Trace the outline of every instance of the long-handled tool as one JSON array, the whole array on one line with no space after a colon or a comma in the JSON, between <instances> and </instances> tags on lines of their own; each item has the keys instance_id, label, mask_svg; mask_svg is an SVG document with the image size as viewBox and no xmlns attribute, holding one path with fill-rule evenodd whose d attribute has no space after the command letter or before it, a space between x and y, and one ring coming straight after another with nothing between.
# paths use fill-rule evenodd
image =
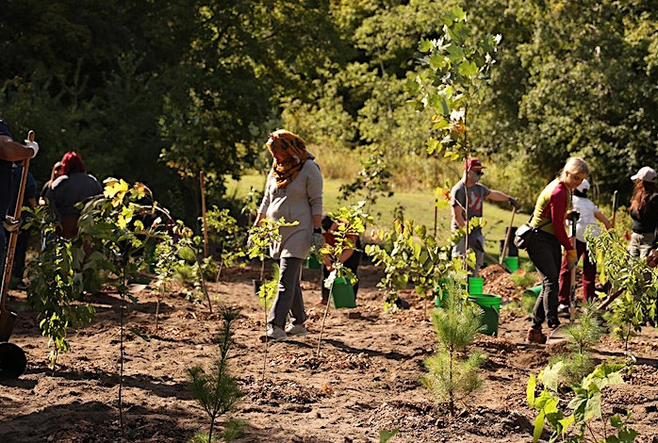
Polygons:
<instances>
[{"instance_id":1,"label":"long-handled tool","mask_svg":"<svg viewBox=\"0 0 658 443\"><path fill-rule=\"evenodd\" d=\"M573 324L575 319L576 307L576 264L574 264L570 271L570 291L569 314L569 323ZM565 340L564 325L560 325L554 328L548 337L547 344L550 344ZM571 221L571 234L572 244L576 249L576 225L579 215L577 212L573 211L569 216Z\"/></svg>"},{"instance_id":2,"label":"long-handled tool","mask_svg":"<svg viewBox=\"0 0 658 443\"><path fill-rule=\"evenodd\" d=\"M510 239L515 215L517 208L513 207L512 213L509 226L507 230L504 242L503 249L500 255L499 262L504 268L504 260L506 257L508 249Z\"/></svg>"},{"instance_id":3,"label":"long-handled tool","mask_svg":"<svg viewBox=\"0 0 658 443\"><path fill-rule=\"evenodd\" d=\"M570 295L569 318L570 323L574 322L576 310L576 263L574 263L570 271ZM576 235L577 229L576 227L579 216L578 212L572 211L570 215L571 221L571 235L572 245L575 250L577 241Z\"/></svg>"},{"instance_id":4,"label":"long-handled tool","mask_svg":"<svg viewBox=\"0 0 658 443\"><path fill-rule=\"evenodd\" d=\"M615 226L616 221L616 217L618 202L618 192L616 189L613 194L612 209L613 215L612 213L611 224L612 228L616 227Z\"/></svg>"},{"instance_id":5,"label":"long-handled tool","mask_svg":"<svg viewBox=\"0 0 658 443\"><path fill-rule=\"evenodd\" d=\"M21 348L14 344L8 342L13 330L17 316L17 314L8 310L6 304L11 277L11 273L16 246L20 228L10 232L9 240L5 262L2 284L0 294L0 376L16 378L23 374L27 363L25 355ZM29 159L25 159L17 196L15 208L12 222L20 222L22 205L27 181L29 163ZM35 135L34 131L29 131L27 137L28 141L34 141Z\"/></svg>"}]
</instances>

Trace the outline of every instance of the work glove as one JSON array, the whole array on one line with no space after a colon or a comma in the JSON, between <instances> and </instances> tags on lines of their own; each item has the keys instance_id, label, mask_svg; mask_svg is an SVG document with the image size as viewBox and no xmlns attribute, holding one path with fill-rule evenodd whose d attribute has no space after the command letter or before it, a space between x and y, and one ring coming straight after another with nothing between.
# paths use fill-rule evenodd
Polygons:
<instances>
[{"instance_id":1,"label":"work glove","mask_svg":"<svg viewBox=\"0 0 658 443\"><path fill-rule=\"evenodd\" d=\"M31 158L34 158L37 154L39 150L39 146L37 142L35 141L33 141L25 140L25 146L32 149L34 152Z\"/></svg>"},{"instance_id":2,"label":"work glove","mask_svg":"<svg viewBox=\"0 0 658 443\"><path fill-rule=\"evenodd\" d=\"M518 202L514 197L509 197L508 201L511 206L516 209L520 208L519 207Z\"/></svg>"},{"instance_id":3,"label":"work glove","mask_svg":"<svg viewBox=\"0 0 658 443\"><path fill-rule=\"evenodd\" d=\"M312 248L316 249L316 250L321 248L323 247L325 242L324 239L323 235L320 233L315 232L311 234L311 242Z\"/></svg>"},{"instance_id":4,"label":"work glove","mask_svg":"<svg viewBox=\"0 0 658 443\"><path fill-rule=\"evenodd\" d=\"M578 260L577 252L575 249L571 249L566 251L568 268L570 270L574 269L573 268L576 264Z\"/></svg>"},{"instance_id":5,"label":"work glove","mask_svg":"<svg viewBox=\"0 0 658 443\"><path fill-rule=\"evenodd\" d=\"M5 230L11 233L15 232L19 230L21 225L20 220L16 220L11 216L6 216L5 220L3 222L3 226Z\"/></svg>"}]
</instances>

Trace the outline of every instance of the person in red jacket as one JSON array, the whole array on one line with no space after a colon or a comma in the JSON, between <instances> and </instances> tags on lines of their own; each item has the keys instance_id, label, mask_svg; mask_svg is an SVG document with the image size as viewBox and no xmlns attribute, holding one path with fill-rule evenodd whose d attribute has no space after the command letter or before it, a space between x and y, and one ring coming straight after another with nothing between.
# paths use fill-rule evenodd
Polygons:
<instances>
[{"instance_id":1,"label":"person in red jacket","mask_svg":"<svg viewBox=\"0 0 658 443\"><path fill-rule=\"evenodd\" d=\"M530 258L542 279L542 290L538 297L533 310L533 325L529 330L527 336L528 341L535 343L546 343L546 336L542 332L542 324L546 320L549 328L559 327L558 310L559 276L562 255L561 246L565 249L569 268L574 267L577 260L577 252L568 235L565 228L565 220L570 193L579 186L589 173L588 164L581 158L573 157L568 159L564 167L556 179L549 183L540 194L537 200L529 225L537 230L528 241L527 251Z\"/></svg>"}]
</instances>

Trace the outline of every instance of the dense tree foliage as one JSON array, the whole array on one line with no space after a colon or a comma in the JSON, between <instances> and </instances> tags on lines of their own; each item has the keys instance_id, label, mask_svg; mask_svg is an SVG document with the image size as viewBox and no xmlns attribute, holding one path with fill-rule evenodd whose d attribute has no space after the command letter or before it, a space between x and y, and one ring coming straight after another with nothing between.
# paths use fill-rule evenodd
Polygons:
<instances>
[{"instance_id":1,"label":"dense tree foliage","mask_svg":"<svg viewBox=\"0 0 658 443\"><path fill-rule=\"evenodd\" d=\"M407 83L421 68L419 42L442 36L442 15L458 6L466 10L476 40L488 35L502 34L488 88L481 102L469 109L468 137L474 152L495 163L499 181L512 193L527 197L528 202L570 155L582 155L592 163L594 183L602 193L631 190L628 176L643 164L656 166L658 130L657 120L658 13L653 1L463 0L222 0L121 1L5 0L0 25L2 65L0 72L0 108L18 137L29 128L35 129L43 149L32 168L39 180L46 181L51 165L67 150L79 150L94 175L146 181L161 202L174 209L176 215L194 219L198 213L198 171L205 170L210 204L221 203L224 175L237 175L262 161L262 144L269 131L284 126L303 135L311 143L330 150L359 149L365 158L384 158L394 170L402 165L419 171L415 176L436 186L444 170L456 167L447 160L429 162L425 146L430 130L430 117L411 106Z\"/></svg>"}]
</instances>

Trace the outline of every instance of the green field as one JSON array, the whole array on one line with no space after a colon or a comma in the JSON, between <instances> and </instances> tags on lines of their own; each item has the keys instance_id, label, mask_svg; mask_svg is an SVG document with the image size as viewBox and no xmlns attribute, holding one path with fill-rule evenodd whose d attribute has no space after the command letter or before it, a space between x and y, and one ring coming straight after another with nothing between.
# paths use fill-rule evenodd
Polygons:
<instances>
[{"instance_id":1,"label":"green field","mask_svg":"<svg viewBox=\"0 0 658 443\"><path fill-rule=\"evenodd\" d=\"M376 228L384 228L392 226L393 219L397 208L402 207L405 219L413 219L416 224L423 224L433 231L435 222L434 209L434 193L429 190L425 192L395 192L391 198L380 198L373 207L369 208L369 212L374 216ZM485 249L491 256L498 257L500 249L500 241L504 239L505 229L509 226L512 214L511 209L500 207L492 203L485 203L484 214L486 222L484 232L486 240ZM243 176L240 181L227 180L228 195L243 196L252 188L261 190L264 186L266 176L254 174ZM352 201L343 201L339 200L341 182L337 180L324 180L324 202L325 212L329 212L338 208L356 203L356 199ZM446 239L449 234L451 214L448 205L437 209L436 223L437 227L437 237ZM526 214L516 213L514 220L514 226L519 226L530 217ZM366 233L366 237L372 236L373 227ZM520 258L527 258L526 254L521 250Z\"/></svg>"}]
</instances>

